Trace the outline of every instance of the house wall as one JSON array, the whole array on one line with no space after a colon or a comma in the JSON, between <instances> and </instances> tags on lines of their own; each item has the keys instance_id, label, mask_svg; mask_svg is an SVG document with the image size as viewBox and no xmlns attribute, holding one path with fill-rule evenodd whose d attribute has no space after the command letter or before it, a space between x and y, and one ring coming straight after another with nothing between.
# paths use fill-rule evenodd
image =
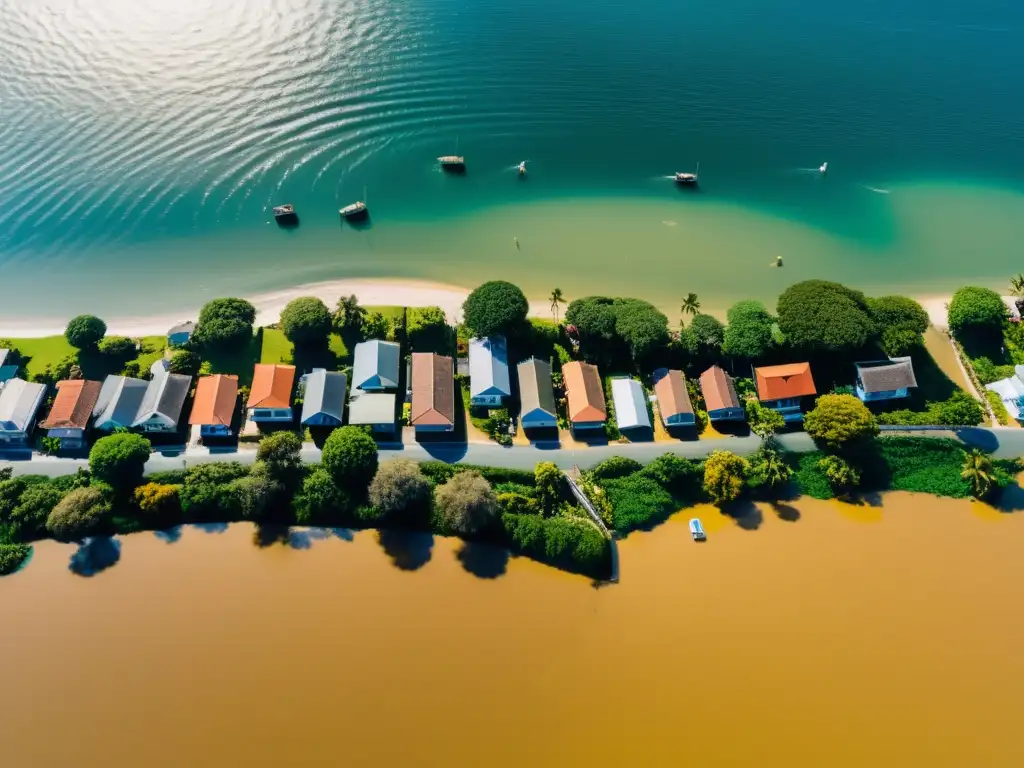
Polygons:
<instances>
[{"instance_id":1,"label":"house wall","mask_svg":"<svg viewBox=\"0 0 1024 768\"><path fill-rule=\"evenodd\" d=\"M305 425L310 426L341 426L341 420L327 414L321 412L313 415L302 423Z\"/></svg>"},{"instance_id":2,"label":"house wall","mask_svg":"<svg viewBox=\"0 0 1024 768\"><path fill-rule=\"evenodd\" d=\"M7 447L23 447L27 445L28 437L27 433L16 430L0 430L0 446Z\"/></svg>"},{"instance_id":3,"label":"house wall","mask_svg":"<svg viewBox=\"0 0 1024 768\"><path fill-rule=\"evenodd\" d=\"M490 406L497 407L502 404L503 396L496 394L485 394L472 397L470 401L472 406Z\"/></svg>"},{"instance_id":4,"label":"house wall","mask_svg":"<svg viewBox=\"0 0 1024 768\"><path fill-rule=\"evenodd\" d=\"M200 425L200 438L211 437L229 437L233 434L231 428L224 425L217 424L215 425Z\"/></svg>"},{"instance_id":5,"label":"house wall","mask_svg":"<svg viewBox=\"0 0 1024 768\"><path fill-rule=\"evenodd\" d=\"M428 432L432 433L443 432L450 432L454 430L454 425L414 425L416 432Z\"/></svg>"},{"instance_id":6,"label":"house wall","mask_svg":"<svg viewBox=\"0 0 1024 768\"><path fill-rule=\"evenodd\" d=\"M169 345L181 345L187 342L190 337L190 333L179 333L170 335L167 337Z\"/></svg>"},{"instance_id":7,"label":"house wall","mask_svg":"<svg viewBox=\"0 0 1024 768\"><path fill-rule=\"evenodd\" d=\"M530 413L522 415L520 419L520 423L524 429L541 428L551 428L557 426L557 421L555 417L550 415L543 411L534 411Z\"/></svg>"},{"instance_id":8,"label":"house wall","mask_svg":"<svg viewBox=\"0 0 1024 768\"><path fill-rule=\"evenodd\" d=\"M743 421L745 418L745 411L741 408L723 408L709 411L709 420L713 422L716 421Z\"/></svg>"},{"instance_id":9,"label":"house wall","mask_svg":"<svg viewBox=\"0 0 1024 768\"><path fill-rule=\"evenodd\" d=\"M251 408L249 411L249 419L255 422L287 422L293 420L292 408L282 409L258 408Z\"/></svg>"},{"instance_id":10,"label":"house wall","mask_svg":"<svg viewBox=\"0 0 1024 768\"><path fill-rule=\"evenodd\" d=\"M62 428L47 430L47 437L56 438L61 441L61 448L66 449L75 449L84 447L85 443L85 439L84 430L75 428Z\"/></svg>"},{"instance_id":11,"label":"house wall","mask_svg":"<svg viewBox=\"0 0 1024 768\"><path fill-rule=\"evenodd\" d=\"M695 414L677 414L670 417L664 422L670 426L686 426L695 425Z\"/></svg>"},{"instance_id":12,"label":"house wall","mask_svg":"<svg viewBox=\"0 0 1024 768\"><path fill-rule=\"evenodd\" d=\"M603 429L606 421L600 421L598 422L572 422L571 425L574 430L582 430Z\"/></svg>"},{"instance_id":13,"label":"house wall","mask_svg":"<svg viewBox=\"0 0 1024 768\"><path fill-rule=\"evenodd\" d=\"M865 392L859 383L856 388L856 393L859 399L865 402L887 401L888 400L906 398L909 393L908 388L877 392Z\"/></svg>"},{"instance_id":14,"label":"house wall","mask_svg":"<svg viewBox=\"0 0 1024 768\"><path fill-rule=\"evenodd\" d=\"M785 398L780 400L768 401L762 401L763 405L779 412L783 417L784 421L803 421L803 415L800 405L801 401L800 398Z\"/></svg>"},{"instance_id":15,"label":"house wall","mask_svg":"<svg viewBox=\"0 0 1024 768\"><path fill-rule=\"evenodd\" d=\"M176 424L170 422L161 416L157 415L152 417L138 427L143 431L151 433L168 433L176 431Z\"/></svg>"}]
</instances>

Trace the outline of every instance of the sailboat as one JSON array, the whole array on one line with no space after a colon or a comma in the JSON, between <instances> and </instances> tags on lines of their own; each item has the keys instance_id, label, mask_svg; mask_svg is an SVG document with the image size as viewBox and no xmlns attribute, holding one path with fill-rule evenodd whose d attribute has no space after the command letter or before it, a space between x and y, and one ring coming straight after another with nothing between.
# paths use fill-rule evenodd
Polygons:
<instances>
[{"instance_id":1,"label":"sailboat","mask_svg":"<svg viewBox=\"0 0 1024 768\"><path fill-rule=\"evenodd\" d=\"M526 167L526 161L522 161L518 166L518 172L520 176L525 175L527 170Z\"/></svg>"},{"instance_id":2,"label":"sailboat","mask_svg":"<svg viewBox=\"0 0 1024 768\"><path fill-rule=\"evenodd\" d=\"M339 213L342 218L348 220L355 220L363 218L368 215L368 208L366 202L362 201L357 201L340 209ZM366 197L366 187L364 187L364 200Z\"/></svg>"},{"instance_id":3,"label":"sailboat","mask_svg":"<svg viewBox=\"0 0 1024 768\"><path fill-rule=\"evenodd\" d=\"M688 185L697 185L699 178L699 161L696 167L695 172L691 173L685 172L676 172L674 175L674 179L676 183Z\"/></svg>"},{"instance_id":4,"label":"sailboat","mask_svg":"<svg viewBox=\"0 0 1024 768\"><path fill-rule=\"evenodd\" d=\"M828 162L824 162L819 168L819 173L823 175L827 173Z\"/></svg>"},{"instance_id":5,"label":"sailboat","mask_svg":"<svg viewBox=\"0 0 1024 768\"><path fill-rule=\"evenodd\" d=\"M459 141L457 136L456 147L456 154L438 157L437 159L443 170L460 171L465 171L465 158L458 154L458 147Z\"/></svg>"}]
</instances>

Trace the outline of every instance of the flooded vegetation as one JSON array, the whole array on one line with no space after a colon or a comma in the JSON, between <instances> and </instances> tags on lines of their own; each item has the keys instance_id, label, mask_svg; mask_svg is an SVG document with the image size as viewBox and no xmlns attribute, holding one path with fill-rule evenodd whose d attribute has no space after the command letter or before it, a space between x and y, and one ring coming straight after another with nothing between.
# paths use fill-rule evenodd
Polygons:
<instances>
[{"instance_id":1,"label":"flooded vegetation","mask_svg":"<svg viewBox=\"0 0 1024 768\"><path fill-rule=\"evenodd\" d=\"M344 761L347 765L622 765L657 764L860 765L887 763L942 765L1014 764L1024 758L1024 746L1013 728L1022 715L1024 625L1017 616L1024 576L1024 515L969 502L898 493L860 506L810 500L746 506L728 516L706 506L684 511L650 533L633 534L620 543L622 583L606 588L495 549L423 534L315 529L255 529L250 525L194 527L91 541L82 548L43 541L26 569L0 582L0 601L11 620L0 635L9 695L0 706L0 730L11 765L221 765L244 762L279 764ZM686 519L699 514L709 535L705 545L692 544Z\"/></svg>"}]
</instances>

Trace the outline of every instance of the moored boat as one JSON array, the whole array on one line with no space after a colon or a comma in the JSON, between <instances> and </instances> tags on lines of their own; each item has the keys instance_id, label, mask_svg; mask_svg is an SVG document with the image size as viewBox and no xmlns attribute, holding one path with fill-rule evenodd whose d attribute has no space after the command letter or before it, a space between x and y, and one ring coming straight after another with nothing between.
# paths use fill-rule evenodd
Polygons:
<instances>
[{"instance_id":1,"label":"moored boat","mask_svg":"<svg viewBox=\"0 0 1024 768\"><path fill-rule=\"evenodd\" d=\"M276 206L272 209L275 219L280 223L294 223L298 218L292 203Z\"/></svg>"},{"instance_id":2,"label":"moored boat","mask_svg":"<svg viewBox=\"0 0 1024 768\"><path fill-rule=\"evenodd\" d=\"M824 174L828 173L827 172L828 163L824 162L819 168L819 173Z\"/></svg>"},{"instance_id":3,"label":"moored boat","mask_svg":"<svg viewBox=\"0 0 1024 768\"><path fill-rule=\"evenodd\" d=\"M519 175L525 175L526 173L526 161L522 161L518 166L518 171Z\"/></svg>"},{"instance_id":4,"label":"moored boat","mask_svg":"<svg viewBox=\"0 0 1024 768\"><path fill-rule=\"evenodd\" d=\"M440 156L437 159L443 169L456 170L465 170L465 160L464 156L456 155Z\"/></svg>"},{"instance_id":5,"label":"moored boat","mask_svg":"<svg viewBox=\"0 0 1024 768\"><path fill-rule=\"evenodd\" d=\"M676 172L674 175L674 179L676 183L687 185L697 185L699 180L698 174L699 172L699 161L694 173L685 172Z\"/></svg>"},{"instance_id":6,"label":"moored boat","mask_svg":"<svg viewBox=\"0 0 1024 768\"><path fill-rule=\"evenodd\" d=\"M693 541L702 541L706 540L706 535L699 518L694 518L689 521L689 527Z\"/></svg>"},{"instance_id":7,"label":"moored boat","mask_svg":"<svg viewBox=\"0 0 1024 768\"><path fill-rule=\"evenodd\" d=\"M365 217L368 213L368 208L365 202L361 201L357 201L340 209L339 212L342 218L350 220Z\"/></svg>"}]
</instances>

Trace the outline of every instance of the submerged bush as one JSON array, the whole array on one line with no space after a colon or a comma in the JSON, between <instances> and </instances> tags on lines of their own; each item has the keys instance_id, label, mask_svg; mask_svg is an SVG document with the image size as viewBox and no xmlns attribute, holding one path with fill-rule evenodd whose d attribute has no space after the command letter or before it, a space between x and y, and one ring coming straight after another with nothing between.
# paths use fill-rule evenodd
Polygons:
<instances>
[{"instance_id":1,"label":"submerged bush","mask_svg":"<svg viewBox=\"0 0 1024 768\"><path fill-rule=\"evenodd\" d=\"M0 544L0 576L10 575L18 570L28 558L32 552L32 547L24 544Z\"/></svg>"}]
</instances>

